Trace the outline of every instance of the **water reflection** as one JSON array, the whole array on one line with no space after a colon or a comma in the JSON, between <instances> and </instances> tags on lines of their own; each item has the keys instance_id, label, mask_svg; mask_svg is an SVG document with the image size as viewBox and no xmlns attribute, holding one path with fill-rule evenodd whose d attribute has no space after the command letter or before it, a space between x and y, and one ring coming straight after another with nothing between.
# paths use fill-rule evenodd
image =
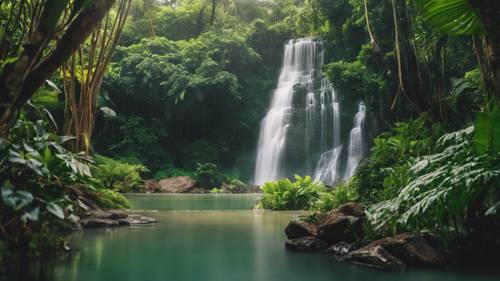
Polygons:
<instances>
[{"instance_id":1,"label":"water reflection","mask_svg":"<svg viewBox=\"0 0 500 281\"><path fill-rule=\"evenodd\" d=\"M7 280L40 281L198 281L345 281L394 281L398 280L413 281L445 281L449 280L470 281L481 281L498 280L498 277L464 275L455 272L435 271L411 271L399 273L387 273L370 270L336 262L322 254L301 254L285 252L283 245L284 239L283 228L296 213L257 211L165 211L144 213L158 219L160 223L151 227L129 227L114 229L80 231L71 236L70 243L77 249L70 254L53 259L44 259L36 263L22 262L18 264L30 266L10 270Z\"/></svg>"}]
</instances>

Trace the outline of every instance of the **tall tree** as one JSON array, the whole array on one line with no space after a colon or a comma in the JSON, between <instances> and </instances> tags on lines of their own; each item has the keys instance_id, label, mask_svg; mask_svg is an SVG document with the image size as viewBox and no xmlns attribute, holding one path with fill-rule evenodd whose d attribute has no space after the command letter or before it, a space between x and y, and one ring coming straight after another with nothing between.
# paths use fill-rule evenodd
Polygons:
<instances>
[{"instance_id":1,"label":"tall tree","mask_svg":"<svg viewBox=\"0 0 500 281\"><path fill-rule=\"evenodd\" d=\"M5 135L16 121L21 107L34 95L37 90L57 69L62 66L86 39L107 13L114 3L114 0L14 0L1 2L2 7L10 12L17 7L30 16L18 17L13 11L14 20L6 22L2 29L4 33L8 30L14 33L21 33L16 41L9 35L2 36L0 47L15 51L10 52L8 59L3 60L0 71L0 135ZM15 21L16 18L23 19L22 25ZM18 26L22 27L20 32Z\"/></svg>"},{"instance_id":2,"label":"tall tree","mask_svg":"<svg viewBox=\"0 0 500 281\"><path fill-rule=\"evenodd\" d=\"M104 76L116 47L125 24L132 0L119 0L116 4L116 8L109 12L104 19L92 33L87 42L79 47L78 51L73 54L67 63L62 66L66 106L65 115L64 133L67 135L75 136L75 140L71 143L71 149L76 152L83 151L90 154L90 141L95 123L99 94Z\"/></svg>"}]
</instances>

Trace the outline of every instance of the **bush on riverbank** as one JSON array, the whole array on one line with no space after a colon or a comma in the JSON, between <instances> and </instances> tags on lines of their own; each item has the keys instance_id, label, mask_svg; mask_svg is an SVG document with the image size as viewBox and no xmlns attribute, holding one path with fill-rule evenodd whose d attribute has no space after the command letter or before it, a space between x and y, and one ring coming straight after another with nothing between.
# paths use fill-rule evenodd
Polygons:
<instances>
[{"instance_id":1,"label":"bush on riverbank","mask_svg":"<svg viewBox=\"0 0 500 281\"><path fill-rule=\"evenodd\" d=\"M326 188L322 183L314 181L310 176L302 177L295 175L295 181L293 182L288 179L284 179L274 182L267 182L260 188L263 192L263 196L261 200L262 207L266 209L277 210L305 210L310 208L319 198L321 192L325 192Z\"/></svg>"},{"instance_id":2,"label":"bush on riverbank","mask_svg":"<svg viewBox=\"0 0 500 281\"><path fill-rule=\"evenodd\" d=\"M95 168L93 158L80 153L73 153L65 148L68 142L73 141L71 137L57 135L54 130L56 125L51 122L51 117L43 115L39 121L31 121L24 117L19 120L6 138L0 138L0 183L1 189L0 212L0 242L5 243L7 248L22 249L27 254L61 249L64 241L56 233L61 230L71 228L77 219L76 215L89 207L77 198L87 198L95 202L97 207L106 208L129 208L128 202L123 196L110 189L103 188L103 183L110 183L109 179L124 178L123 182L131 186L130 182L137 183L139 178L136 173L131 175L127 172L140 170L135 166L131 169L107 169L105 173L96 173L92 175L93 170L99 169L99 164ZM106 158L107 163L114 161ZM36 110L45 114L44 110ZM124 164L117 162L115 166Z\"/></svg>"},{"instance_id":3,"label":"bush on riverbank","mask_svg":"<svg viewBox=\"0 0 500 281\"><path fill-rule=\"evenodd\" d=\"M99 184L105 188L121 192L131 192L137 190L143 182L141 174L148 171L146 167L140 164L132 164L123 162L99 155L95 155L94 159L98 162L93 170L93 174L96 179L98 179Z\"/></svg>"}]
</instances>

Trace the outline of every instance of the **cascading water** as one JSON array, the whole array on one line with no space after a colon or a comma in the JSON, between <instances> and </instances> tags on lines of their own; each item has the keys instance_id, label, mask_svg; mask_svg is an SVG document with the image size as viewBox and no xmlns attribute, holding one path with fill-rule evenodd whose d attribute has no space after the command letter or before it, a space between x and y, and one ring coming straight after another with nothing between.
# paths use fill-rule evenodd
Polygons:
<instances>
[{"instance_id":1,"label":"cascading water","mask_svg":"<svg viewBox=\"0 0 500 281\"><path fill-rule=\"evenodd\" d=\"M358 111L355 116L354 121L354 128L351 130L350 135L348 152L348 156L347 165L344 176L344 180L348 180L354 173L359 163L362 159L364 155L363 134L363 127L365 119L366 113L366 107L362 101L358 107Z\"/></svg>"},{"instance_id":2,"label":"cascading water","mask_svg":"<svg viewBox=\"0 0 500 281\"><path fill-rule=\"evenodd\" d=\"M255 170L254 183L258 185L285 177L291 176L295 173L302 174L313 174L315 180L321 181L332 186L340 179L345 179L351 176L363 156L362 139L362 127L366 110L362 102L355 119L355 127L351 132L351 137L349 144L347 167L343 175L343 151L341 125L341 106L335 90L329 81L322 76L323 59L323 46L321 40L313 38L292 39L286 43L284 49L284 59L277 87L274 91L269 109L261 123ZM311 161L317 161L316 166L310 165Z\"/></svg>"},{"instance_id":3,"label":"cascading water","mask_svg":"<svg viewBox=\"0 0 500 281\"><path fill-rule=\"evenodd\" d=\"M342 146L340 140L341 135L340 126L340 108L335 91L329 84L327 88L331 93L332 106L333 128L333 149L327 151L321 154L320 159L317 164L314 173L314 180L321 181L329 185L334 185L338 178L337 174L339 169L338 164L341 154L342 150ZM323 126L323 116L322 118L322 131L324 127L324 129L326 134L326 126Z\"/></svg>"},{"instance_id":4,"label":"cascading water","mask_svg":"<svg viewBox=\"0 0 500 281\"><path fill-rule=\"evenodd\" d=\"M261 123L255 172L255 183L259 185L267 181L276 180L285 175L283 169L283 154L285 149L287 134L287 130L290 124L290 116L292 109L294 86L299 83L310 83L313 79L317 48L321 43L308 38L302 39L291 40L285 45L284 60L277 87L273 95L270 108L267 114Z\"/></svg>"}]
</instances>

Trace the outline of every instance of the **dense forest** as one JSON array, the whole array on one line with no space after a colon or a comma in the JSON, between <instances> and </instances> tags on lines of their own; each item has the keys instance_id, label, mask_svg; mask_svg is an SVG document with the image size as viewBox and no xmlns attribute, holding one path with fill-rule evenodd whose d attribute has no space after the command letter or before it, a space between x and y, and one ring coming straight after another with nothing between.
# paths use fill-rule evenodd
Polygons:
<instances>
[{"instance_id":1,"label":"dense forest","mask_svg":"<svg viewBox=\"0 0 500 281\"><path fill-rule=\"evenodd\" d=\"M500 2L481 0L117 0L0 0L0 265L0 280L17 280L15 260L36 259L68 248L68 237L75 229L153 223L157 219L133 212L138 207L128 200L129 193L262 193L254 207L276 211L307 210L287 226L287 249L303 251L323 250L348 246L342 258L381 269L401 269L398 263L413 264L384 247L398 262L381 263L385 253L358 256L346 253L379 239L408 233L431 236L448 262L423 262L418 265L457 264L498 266L500 243L500 28ZM283 114L288 118L280 126L284 133L283 156L263 150L263 136L288 72L288 65L308 64L307 51L312 52L309 83L296 77L287 93L291 100ZM269 166L276 161L288 170L278 176L258 178L259 158ZM340 238L332 239L332 215L336 221L347 205L349 216ZM329 130L319 140L309 139L312 123L317 133ZM360 141L356 156L353 141L356 131ZM321 104L321 117L309 109ZM327 168L328 180L320 173ZM330 142L334 149L326 151Z\"/></svg>"}]
</instances>

